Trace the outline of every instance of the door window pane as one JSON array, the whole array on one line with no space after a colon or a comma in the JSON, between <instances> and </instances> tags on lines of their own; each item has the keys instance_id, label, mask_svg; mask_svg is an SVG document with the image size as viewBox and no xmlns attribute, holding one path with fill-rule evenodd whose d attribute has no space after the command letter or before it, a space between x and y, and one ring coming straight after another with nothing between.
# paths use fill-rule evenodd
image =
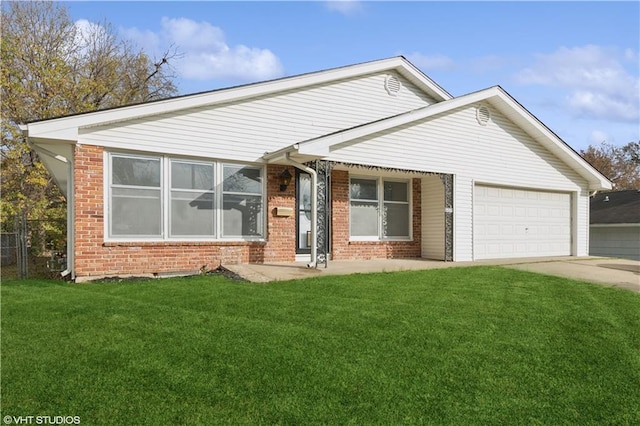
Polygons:
<instances>
[{"instance_id":1,"label":"door window pane","mask_svg":"<svg viewBox=\"0 0 640 426\"><path fill-rule=\"evenodd\" d=\"M311 238L311 178L309 174L305 173L299 173L297 180L297 198L298 206L297 210L298 220L297 226L298 232L298 252L302 251L307 252L310 248L312 243Z\"/></svg>"}]
</instances>

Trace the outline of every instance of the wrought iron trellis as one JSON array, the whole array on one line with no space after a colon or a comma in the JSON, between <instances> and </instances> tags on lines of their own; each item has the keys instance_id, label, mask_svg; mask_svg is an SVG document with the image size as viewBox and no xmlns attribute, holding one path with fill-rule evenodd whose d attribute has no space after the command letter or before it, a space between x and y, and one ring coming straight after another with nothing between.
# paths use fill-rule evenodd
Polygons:
<instances>
[{"instance_id":1,"label":"wrought iron trellis","mask_svg":"<svg viewBox=\"0 0 640 426\"><path fill-rule=\"evenodd\" d=\"M444 186L444 205L445 233L445 261L453 261L453 175L449 174L441 174L440 178Z\"/></svg>"},{"instance_id":2,"label":"wrought iron trellis","mask_svg":"<svg viewBox=\"0 0 640 426\"><path fill-rule=\"evenodd\" d=\"M330 187L330 177L333 167L338 164L347 164L343 163L321 160L317 160L306 164L316 171L318 179L317 204L317 226L318 228L316 245L317 251L316 263L327 266L330 246L330 217L331 212ZM453 209L454 205L453 188L453 174L441 174L430 172L422 172L422 174L429 175L438 175L444 187L444 206L445 238L444 242L445 248L445 261L453 261L453 248L454 244L453 237ZM382 170L405 171L407 170L394 169L372 166L355 166L358 167Z\"/></svg>"},{"instance_id":3,"label":"wrought iron trellis","mask_svg":"<svg viewBox=\"0 0 640 426\"><path fill-rule=\"evenodd\" d=\"M330 177L333 164L329 161L317 160L308 165L316 171L317 175L317 239L315 242L317 250L316 265L323 264L326 268L328 264L330 237Z\"/></svg>"}]
</instances>

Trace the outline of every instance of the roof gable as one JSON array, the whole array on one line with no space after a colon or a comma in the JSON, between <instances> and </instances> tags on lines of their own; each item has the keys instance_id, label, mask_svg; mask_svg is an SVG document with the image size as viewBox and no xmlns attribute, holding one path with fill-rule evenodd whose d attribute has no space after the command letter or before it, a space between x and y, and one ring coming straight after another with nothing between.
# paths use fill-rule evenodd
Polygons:
<instances>
[{"instance_id":1,"label":"roof gable","mask_svg":"<svg viewBox=\"0 0 640 426\"><path fill-rule=\"evenodd\" d=\"M78 129L86 128L173 112L188 109L237 101L329 82L351 78L378 72L391 71L397 72L438 102L452 98L452 96L420 71L402 56L336 68L263 82L183 96L141 104L121 107L29 123L23 128L32 140L53 140L75 142L78 137Z\"/></svg>"},{"instance_id":2,"label":"roof gable","mask_svg":"<svg viewBox=\"0 0 640 426\"><path fill-rule=\"evenodd\" d=\"M462 107L482 102L487 102L507 118L512 121L539 143L583 177L589 181L590 189L598 190L611 188L611 182L581 157L568 145L499 86L495 86L490 88L441 102L398 115L329 134L321 137L299 143L291 147L266 155L266 159L276 158L286 152L296 152L303 155L322 157L327 156L334 146L402 126L417 122L424 119Z\"/></svg>"}]
</instances>

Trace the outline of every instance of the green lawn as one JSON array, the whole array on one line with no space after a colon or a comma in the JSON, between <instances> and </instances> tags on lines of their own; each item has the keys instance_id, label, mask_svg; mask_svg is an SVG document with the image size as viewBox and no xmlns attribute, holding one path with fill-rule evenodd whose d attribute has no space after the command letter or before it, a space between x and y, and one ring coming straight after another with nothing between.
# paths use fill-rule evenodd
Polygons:
<instances>
[{"instance_id":1,"label":"green lawn","mask_svg":"<svg viewBox=\"0 0 640 426\"><path fill-rule=\"evenodd\" d=\"M234 282L221 275L118 283L71 284L52 281L6 281L2 283L2 364L2 416L80 416L81 425L248 424L546 424L640 424L640 294L580 282L495 267L475 267L425 271L327 277L262 285Z\"/></svg>"}]
</instances>

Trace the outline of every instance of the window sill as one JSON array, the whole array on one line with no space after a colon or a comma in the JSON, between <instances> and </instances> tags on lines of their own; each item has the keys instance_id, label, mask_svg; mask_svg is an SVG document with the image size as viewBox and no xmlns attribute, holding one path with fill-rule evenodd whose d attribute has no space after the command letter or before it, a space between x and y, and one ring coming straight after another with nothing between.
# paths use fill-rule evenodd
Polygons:
<instances>
[{"instance_id":1,"label":"window sill","mask_svg":"<svg viewBox=\"0 0 640 426\"><path fill-rule=\"evenodd\" d=\"M390 243L394 244L401 243L412 243L415 241L412 239L387 239L383 240L349 240L349 245L381 245Z\"/></svg>"},{"instance_id":2,"label":"window sill","mask_svg":"<svg viewBox=\"0 0 640 426\"><path fill-rule=\"evenodd\" d=\"M105 241L102 245L105 247L154 247L158 246L160 247L183 246L237 246L260 245L264 245L268 242L263 239L258 240L226 240L204 241L173 241L169 240L155 241Z\"/></svg>"}]
</instances>

